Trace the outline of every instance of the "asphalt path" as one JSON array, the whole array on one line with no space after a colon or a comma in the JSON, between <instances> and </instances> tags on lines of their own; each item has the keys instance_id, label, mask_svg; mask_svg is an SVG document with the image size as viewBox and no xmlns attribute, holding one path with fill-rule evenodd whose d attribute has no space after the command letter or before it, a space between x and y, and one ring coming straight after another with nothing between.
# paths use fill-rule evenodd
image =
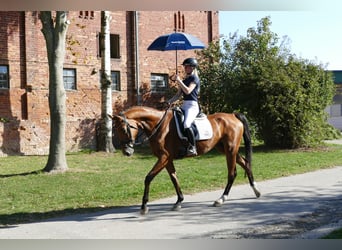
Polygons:
<instances>
[{"instance_id":1,"label":"asphalt path","mask_svg":"<svg viewBox=\"0 0 342 250\"><path fill-rule=\"evenodd\" d=\"M149 203L149 214L142 216L139 212L140 205L111 209L95 213L75 215L51 219L39 222L5 226L0 228L0 239L180 239L219 238L236 237L237 233L248 232L271 225L279 225L300 220L313 214L330 202L342 201L342 166L337 166L332 168L259 182L258 187L261 192L261 198L256 198L252 189L247 185L234 185L231 190L228 201L224 203L222 207L213 207L213 202L221 196L223 190L195 194L191 195L184 193L185 198L181 211L171 211L171 207L176 200L176 196L165 199L157 200ZM325 234L333 229L322 223L319 227L324 229ZM342 218L335 218L335 225L342 226ZM300 238L308 233L294 236ZM340 210L339 206L335 212Z\"/></svg>"}]
</instances>

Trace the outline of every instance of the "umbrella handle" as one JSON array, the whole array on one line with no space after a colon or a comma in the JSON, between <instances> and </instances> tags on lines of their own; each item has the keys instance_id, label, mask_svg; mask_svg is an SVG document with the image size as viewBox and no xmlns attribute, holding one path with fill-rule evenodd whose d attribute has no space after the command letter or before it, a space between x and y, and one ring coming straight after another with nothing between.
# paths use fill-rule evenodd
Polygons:
<instances>
[{"instance_id":1,"label":"umbrella handle","mask_svg":"<svg viewBox=\"0 0 342 250\"><path fill-rule=\"evenodd\" d=\"M176 49L176 75L178 75L178 59L177 46Z\"/></svg>"},{"instance_id":2,"label":"umbrella handle","mask_svg":"<svg viewBox=\"0 0 342 250\"><path fill-rule=\"evenodd\" d=\"M177 72L174 74L170 75L169 79L174 82L176 81Z\"/></svg>"}]
</instances>

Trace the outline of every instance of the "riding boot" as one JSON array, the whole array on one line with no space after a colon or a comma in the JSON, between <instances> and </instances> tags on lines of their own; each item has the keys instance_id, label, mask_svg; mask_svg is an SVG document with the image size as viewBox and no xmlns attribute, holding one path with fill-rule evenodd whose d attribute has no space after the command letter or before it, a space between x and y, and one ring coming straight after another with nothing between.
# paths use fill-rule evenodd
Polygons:
<instances>
[{"instance_id":1,"label":"riding boot","mask_svg":"<svg viewBox=\"0 0 342 250\"><path fill-rule=\"evenodd\" d=\"M193 131L192 128L186 128L185 131L185 133L188 139L189 145L187 149L187 156L196 156L197 154L196 146L195 141L195 136Z\"/></svg>"}]
</instances>

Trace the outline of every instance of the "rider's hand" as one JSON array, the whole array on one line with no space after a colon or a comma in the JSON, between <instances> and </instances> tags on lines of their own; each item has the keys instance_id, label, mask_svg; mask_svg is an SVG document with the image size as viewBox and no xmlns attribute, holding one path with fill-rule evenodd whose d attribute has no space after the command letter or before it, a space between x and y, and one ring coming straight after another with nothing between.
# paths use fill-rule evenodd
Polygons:
<instances>
[{"instance_id":1,"label":"rider's hand","mask_svg":"<svg viewBox=\"0 0 342 250\"><path fill-rule=\"evenodd\" d=\"M181 77L180 79L179 75L176 75L176 80L177 82L181 82Z\"/></svg>"},{"instance_id":2,"label":"rider's hand","mask_svg":"<svg viewBox=\"0 0 342 250\"><path fill-rule=\"evenodd\" d=\"M170 80L172 81L176 81L176 74L174 74L170 76Z\"/></svg>"}]
</instances>

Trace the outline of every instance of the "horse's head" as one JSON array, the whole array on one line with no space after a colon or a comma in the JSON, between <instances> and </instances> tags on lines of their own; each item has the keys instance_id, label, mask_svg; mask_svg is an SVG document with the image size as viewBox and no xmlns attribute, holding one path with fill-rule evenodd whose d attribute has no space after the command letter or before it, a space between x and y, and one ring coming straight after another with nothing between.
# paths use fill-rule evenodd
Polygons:
<instances>
[{"instance_id":1,"label":"horse's head","mask_svg":"<svg viewBox=\"0 0 342 250\"><path fill-rule=\"evenodd\" d=\"M119 115L115 115L113 116L114 128L115 132L118 137L119 140L122 147L122 151L124 155L129 156L133 155L134 151L134 142L138 134L138 122L135 120L126 118L124 114L120 113Z\"/></svg>"}]
</instances>

